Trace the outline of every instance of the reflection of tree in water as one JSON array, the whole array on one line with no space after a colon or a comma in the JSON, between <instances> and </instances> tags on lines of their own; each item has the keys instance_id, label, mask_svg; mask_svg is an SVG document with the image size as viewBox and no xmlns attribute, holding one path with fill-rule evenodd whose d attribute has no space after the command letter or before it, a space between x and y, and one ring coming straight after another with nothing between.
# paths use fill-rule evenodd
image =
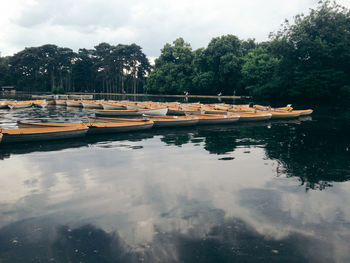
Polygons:
<instances>
[{"instance_id":1,"label":"reflection of tree in water","mask_svg":"<svg viewBox=\"0 0 350 263\"><path fill-rule=\"evenodd\" d=\"M57 236L55 241L52 246L54 254L55 261L60 262L132 262L132 256L126 251L126 246L122 241L115 233L109 234L102 230L90 225L86 225L79 228L71 229L66 226L61 226L57 231Z\"/></svg>"},{"instance_id":2,"label":"reflection of tree in water","mask_svg":"<svg viewBox=\"0 0 350 263\"><path fill-rule=\"evenodd\" d=\"M185 133L176 133L165 135L160 140L168 145L170 145L181 146L190 142L191 138L191 134L187 132L183 132Z\"/></svg>"},{"instance_id":3,"label":"reflection of tree in water","mask_svg":"<svg viewBox=\"0 0 350 263\"><path fill-rule=\"evenodd\" d=\"M116 233L108 233L103 230L91 225L86 225L75 228L70 228L66 226L55 226L51 220L43 221L36 219L32 219L11 224L0 230L0 262L4 263L13 262L81 262L94 263L101 262L105 263L122 262L220 262L332 262L332 252L321 248L329 246L325 240L319 240L297 233L293 233L282 239L276 240L269 236L259 234L251 227L239 219L222 219L220 224L212 226L208 232L199 236L194 232L185 233L175 232L164 232L156 234L151 242L144 246L136 248L131 248Z\"/></svg>"},{"instance_id":4,"label":"reflection of tree in water","mask_svg":"<svg viewBox=\"0 0 350 263\"><path fill-rule=\"evenodd\" d=\"M311 122L296 126L282 126L280 125L272 126L270 130L263 135L266 143L265 147L267 156L272 159L278 159L282 164L283 168L281 172L283 172L290 176L298 176L303 184L305 184L307 189L323 189L328 186L330 186L330 182L342 182L350 179L350 138L347 133L350 129L349 123L316 122Z\"/></svg>"},{"instance_id":5,"label":"reflection of tree in water","mask_svg":"<svg viewBox=\"0 0 350 263\"><path fill-rule=\"evenodd\" d=\"M227 130L218 131L214 130L201 130L197 133L199 137L204 137L205 139L205 143L204 148L210 153L219 155L234 151L234 150L237 146L237 142L236 141L239 134L239 130L235 129L231 129Z\"/></svg>"}]
</instances>

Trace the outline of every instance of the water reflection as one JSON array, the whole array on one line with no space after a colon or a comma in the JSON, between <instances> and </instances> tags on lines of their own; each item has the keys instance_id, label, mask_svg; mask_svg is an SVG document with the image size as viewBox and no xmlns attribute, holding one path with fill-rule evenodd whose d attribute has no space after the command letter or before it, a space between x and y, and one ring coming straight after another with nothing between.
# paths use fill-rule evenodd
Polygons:
<instances>
[{"instance_id":1,"label":"water reflection","mask_svg":"<svg viewBox=\"0 0 350 263\"><path fill-rule=\"evenodd\" d=\"M349 122L336 120L324 122L321 115L311 120L302 120L254 123L212 127L204 126L193 128L151 130L132 134L106 135L87 137L83 139L19 145L1 145L0 180L0 262L140 262L329 262L348 262L350 258L348 247L350 240L350 212L346 204L350 202L349 161L348 154L349 140L344 131L349 128ZM80 110L58 112L51 108L49 115L42 110L41 116L48 118L52 114L58 119L86 117L87 113ZM17 119L13 114L29 119L36 119L34 112L7 113L6 119Z\"/></svg>"},{"instance_id":2,"label":"water reflection","mask_svg":"<svg viewBox=\"0 0 350 263\"><path fill-rule=\"evenodd\" d=\"M194 233L183 234L179 233L158 233L154 238L152 244L147 245L141 250L132 250L116 232L110 233L89 224L76 227L54 224L55 219L49 218L33 219L15 223L0 230L0 254L3 255L2 262L26 262L31 259L36 262L152 262L278 262L333 262L329 254L329 242L321 241L308 236L295 233L286 238L275 240L268 236L259 234L250 226L238 219L224 220L221 215L220 224L211 228L206 234L200 237ZM317 256L312 251L318 251Z\"/></svg>"}]
</instances>

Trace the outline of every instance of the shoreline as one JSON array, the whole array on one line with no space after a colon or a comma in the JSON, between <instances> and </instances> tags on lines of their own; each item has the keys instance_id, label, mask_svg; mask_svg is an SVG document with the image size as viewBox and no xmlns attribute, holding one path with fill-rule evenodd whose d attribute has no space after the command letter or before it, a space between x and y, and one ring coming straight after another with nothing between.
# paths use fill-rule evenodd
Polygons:
<instances>
[{"instance_id":1,"label":"shoreline","mask_svg":"<svg viewBox=\"0 0 350 263\"><path fill-rule=\"evenodd\" d=\"M125 93L127 94L119 93L86 93L72 92L68 92L67 95L104 95L111 96L109 95L118 96L136 96L155 97L164 97L183 98L214 98L233 99L238 99L251 98L248 96L227 96L207 95L173 95L153 94L133 94Z\"/></svg>"}]
</instances>

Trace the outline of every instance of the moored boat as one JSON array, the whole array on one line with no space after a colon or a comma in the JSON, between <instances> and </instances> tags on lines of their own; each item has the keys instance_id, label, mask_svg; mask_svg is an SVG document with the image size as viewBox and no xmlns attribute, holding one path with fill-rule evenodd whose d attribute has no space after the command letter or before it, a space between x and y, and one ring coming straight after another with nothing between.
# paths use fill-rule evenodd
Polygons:
<instances>
[{"instance_id":1,"label":"moored boat","mask_svg":"<svg viewBox=\"0 0 350 263\"><path fill-rule=\"evenodd\" d=\"M67 107L81 107L83 106L81 101L75 100L66 100L66 103Z\"/></svg>"},{"instance_id":2,"label":"moored boat","mask_svg":"<svg viewBox=\"0 0 350 263\"><path fill-rule=\"evenodd\" d=\"M0 129L0 133L2 134L2 139L1 143L22 142L40 141L62 139L66 139L80 137L85 136L88 130L88 127L45 127L41 128L27 128L21 129L23 128L15 129Z\"/></svg>"},{"instance_id":3,"label":"moored boat","mask_svg":"<svg viewBox=\"0 0 350 263\"><path fill-rule=\"evenodd\" d=\"M300 112L290 111L292 112L284 112L272 111L268 111L265 113L270 113L272 115L271 118L272 119L283 119L296 118L300 116Z\"/></svg>"},{"instance_id":4,"label":"moored boat","mask_svg":"<svg viewBox=\"0 0 350 263\"><path fill-rule=\"evenodd\" d=\"M17 121L17 126L20 128L36 128L55 127L86 127L87 125L88 124L82 123L58 123L40 122L25 122Z\"/></svg>"},{"instance_id":5,"label":"moored boat","mask_svg":"<svg viewBox=\"0 0 350 263\"><path fill-rule=\"evenodd\" d=\"M310 115L314 112L313 111L312 109L307 109L305 110L293 110L293 112L299 112L300 114L300 116L305 116Z\"/></svg>"},{"instance_id":6,"label":"moored boat","mask_svg":"<svg viewBox=\"0 0 350 263\"><path fill-rule=\"evenodd\" d=\"M154 127L182 127L193 126L199 123L199 118L195 116L148 116L154 123Z\"/></svg>"},{"instance_id":7,"label":"moored boat","mask_svg":"<svg viewBox=\"0 0 350 263\"><path fill-rule=\"evenodd\" d=\"M160 108L147 109L141 110L137 110L139 113L147 115L163 116L167 115L168 109L167 107L158 107Z\"/></svg>"},{"instance_id":8,"label":"moored boat","mask_svg":"<svg viewBox=\"0 0 350 263\"><path fill-rule=\"evenodd\" d=\"M136 110L96 110L95 115L98 116L142 116L142 113Z\"/></svg>"},{"instance_id":9,"label":"moored boat","mask_svg":"<svg viewBox=\"0 0 350 263\"><path fill-rule=\"evenodd\" d=\"M123 105L118 103L112 102L103 102L101 103L104 110L125 110L126 108L127 107Z\"/></svg>"},{"instance_id":10,"label":"moored boat","mask_svg":"<svg viewBox=\"0 0 350 263\"><path fill-rule=\"evenodd\" d=\"M66 101L67 100L55 100L55 104L58 106L67 106Z\"/></svg>"},{"instance_id":11,"label":"moored boat","mask_svg":"<svg viewBox=\"0 0 350 263\"><path fill-rule=\"evenodd\" d=\"M8 104L8 107L11 109L15 109L28 108L33 106L33 102L29 101L20 101L16 102Z\"/></svg>"},{"instance_id":12,"label":"moored boat","mask_svg":"<svg viewBox=\"0 0 350 263\"><path fill-rule=\"evenodd\" d=\"M1 101L0 104L0 109L2 109L9 108L9 104L14 103L13 101Z\"/></svg>"},{"instance_id":13,"label":"moored boat","mask_svg":"<svg viewBox=\"0 0 350 263\"><path fill-rule=\"evenodd\" d=\"M82 105L84 108L97 109L103 109L103 108L102 104L95 101L88 101L85 100L81 101Z\"/></svg>"},{"instance_id":14,"label":"moored boat","mask_svg":"<svg viewBox=\"0 0 350 263\"><path fill-rule=\"evenodd\" d=\"M272 115L271 113L257 112L239 112L240 117L239 121L262 121L271 119Z\"/></svg>"},{"instance_id":15,"label":"moored boat","mask_svg":"<svg viewBox=\"0 0 350 263\"><path fill-rule=\"evenodd\" d=\"M202 114L198 115L193 115L196 116L198 119L198 124L203 125L224 124L228 124L236 122L240 119L240 115L234 114L229 115L217 114Z\"/></svg>"},{"instance_id":16,"label":"moored boat","mask_svg":"<svg viewBox=\"0 0 350 263\"><path fill-rule=\"evenodd\" d=\"M130 132L143 130L152 128L153 124L153 121L149 120L141 122L118 122L100 123L96 123L88 124L88 134L96 134L109 133Z\"/></svg>"},{"instance_id":17,"label":"moored boat","mask_svg":"<svg viewBox=\"0 0 350 263\"><path fill-rule=\"evenodd\" d=\"M43 108L47 106L48 104L46 100L34 100L33 102L34 106Z\"/></svg>"},{"instance_id":18,"label":"moored boat","mask_svg":"<svg viewBox=\"0 0 350 263\"><path fill-rule=\"evenodd\" d=\"M66 127L75 128L83 127L84 128L88 128L87 134L94 134L111 133L128 132L149 129L153 127L153 121L149 120L143 120L141 121L126 120L118 122L114 121L113 122L109 121L105 122L101 121L102 122L78 123L33 123L27 122L25 123L21 122L17 122L19 127L30 128L42 129L49 128L62 128Z\"/></svg>"}]
</instances>

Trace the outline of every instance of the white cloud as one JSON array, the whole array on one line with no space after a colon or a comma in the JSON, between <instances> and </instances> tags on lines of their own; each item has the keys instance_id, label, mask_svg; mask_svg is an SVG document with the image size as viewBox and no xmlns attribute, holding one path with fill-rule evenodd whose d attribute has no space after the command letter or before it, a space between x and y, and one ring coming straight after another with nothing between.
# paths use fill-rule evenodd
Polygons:
<instances>
[{"instance_id":1,"label":"white cloud","mask_svg":"<svg viewBox=\"0 0 350 263\"><path fill-rule=\"evenodd\" d=\"M3 55L10 55L28 46L37 46L49 43L71 48L75 50L79 48L90 48L102 42L107 42L111 44L126 43L135 43L141 46L147 55L155 57L159 55L161 49L166 42L171 42L180 36L190 43L194 49L206 46L211 38L227 34L233 34L242 39L255 38L259 41L266 40L270 32L277 30L285 18L290 19L298 13L307 13L309 8L314 8L317 4L317 0L302 0L288 1L272 0L264 1L218 0L214 1L204 0L195 0L191 1L183 0L174 1L166 0L161 1L151 0L146 1L136 0L129 1L95 0L63 0L57 1L35 0L13 0L11 1L3 1L0 5L3 14L0 18L0 50ZM337 1L346 7L350 7L350 0Z\"/></svg>"}]
</instances>

